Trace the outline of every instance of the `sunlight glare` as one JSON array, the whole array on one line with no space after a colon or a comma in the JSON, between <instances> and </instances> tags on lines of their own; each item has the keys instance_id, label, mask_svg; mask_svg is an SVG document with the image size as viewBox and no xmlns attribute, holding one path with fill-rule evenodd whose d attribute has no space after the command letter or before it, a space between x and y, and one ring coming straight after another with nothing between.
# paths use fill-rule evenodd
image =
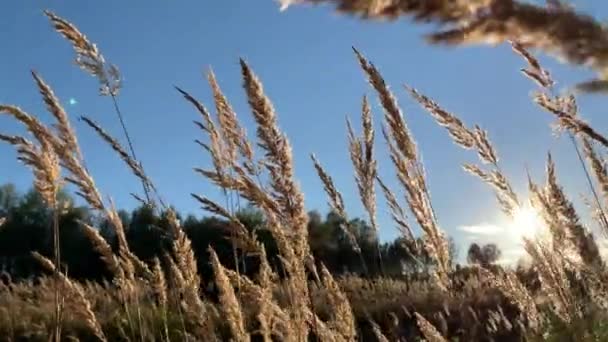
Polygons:
<instances>
[{"instance_id":1,"label":"sunlight glare","mask_svg":"<svg viewBox=\"0 0 608 342\"><path fill-rule=\"evenodd\" d=\"M538 234L543 232L545 224L542 218L536 209L529 204L520 207L516 209L512 218L508 225L508 232L518 238L533 238Z\"/></svg>"}]
</instances>

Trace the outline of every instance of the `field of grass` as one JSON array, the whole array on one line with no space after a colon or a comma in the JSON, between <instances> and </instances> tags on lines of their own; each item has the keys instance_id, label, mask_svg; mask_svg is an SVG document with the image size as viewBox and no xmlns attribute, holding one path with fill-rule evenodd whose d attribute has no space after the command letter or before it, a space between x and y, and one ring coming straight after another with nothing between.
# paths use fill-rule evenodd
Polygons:
<instances>
[{"instance_id":1,"label":"field of grass","mask_svg":"<svg viewBox=\"0 0 608 342\"><path fill-rule=\"evenodd\" d=\"M608 341L608 272L595 236L582 222L571 200L579 194L567 194L559 182L559 171L548 155L545 182L530 181L531 206L537 211L549 233L545 238L523 238L532 265L527 268L509 268L484 263L462 267L452 261L448 238L436 220L419 147L379 69L360 50L353 53L383 109L384 128L374 127L367 98L362 98L360 125L349 123L349 152L359 193L370 227L377 233L376 210L377 196L386 200L411 260L430 259L424 274L398 277L334 274L311 253L308 209L304 207L303 192L295 178L289 139L281 130L277 113L259 78L247 61L240 60L243 88L255 122L255 138L249 137L212 73L207 74L215 106L215 114L184 89L176 89L200 116L204 141L197 141L211 157L212 166L195 171L224 191L228 204L240 199L262 213L263 229L248 229L232 205L221 205L201 195L192 195L206 210L229 223L234 264L226 266L212 244L207 250L196 249L177 216L138 161L118 104L115 109L128 145L124 146L89 117L80 118L115 151L142 184L141 204L163 217L169 240L151 260L143 260L131 249L119 211L103 197L85 164L70 118L51 88L39 74L33 73L34 82L54 122L50 125L14 105L0 104L0 113L11 117L25 126L30 136L0 135L0 140L15 146L20 160L32 170L36 189L51 213L53 249L48 255L36 252L31 255L47 275L13 282L10 274L3 274L0 286L0 341L68 341L359 341ZM572 64L590 66L600 78L577 86L582 91L606 90L605 71L608 64L608 31L593 19L573 11L559 1L550 1L546 7L510 0L448 1L282 0L284 8L292 4L331 2L344 13L367 19L409 17L441 24L444 30L428 36L432 43L460 44L509 42L524 64L523 74L536 83L535 102L555 117L558 128L569 136L582 155L581 164L590 179L595 223L603 233L608 233L608 220L604 214L608 191L608 172L604 157L608 139L579 116L574 93L556 94L554 81L529 50L535 49L564 58ZM504 214L513 218L526 205L502 171L499 155L486 131L478 125L464 122L415 89L405 89L447 132L457 145L478 155L480 163L463 165L464 169L491 187ZM61 220L66 204L59 195L66 183L109 226L116 239L108 242L97 227L81 220L81 229L111 275L104 281L78 281L63 266L60 244ZM100 93L116 104L122 84L118 68L108 63L94 44L75 25L51 12L45 12L55 30L73 45L77 65L100 80ZM359 241L344 206L344 199L319 161L311 157L347 244L367 268ZM404 197L404 201L378 177L374 140L383 138ZM196 253L206 253L213 275L202 278ZM255 260L255 275L237 266L244 259ZM376 242L379 267L383 262L380 244ZM269 261L270 245L279 262ZM423 236L414 236L413 225L419 226ZM261 240L263 233L271 237L271 245ZM0 217L0 227L12 219Z\"/></svg>"}]
</instances>

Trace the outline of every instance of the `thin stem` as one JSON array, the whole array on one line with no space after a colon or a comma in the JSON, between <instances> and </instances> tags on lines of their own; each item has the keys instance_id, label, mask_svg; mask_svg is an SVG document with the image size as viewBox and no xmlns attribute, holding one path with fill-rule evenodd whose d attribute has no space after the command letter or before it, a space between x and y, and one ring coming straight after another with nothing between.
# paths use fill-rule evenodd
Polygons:
<instances>
[{"instance_id":1,"label":"thin stem","mask_svg":"<svg viewBox=\"0 0 608 342\"><path fill-rule=\"evenodd\" d=\"M237 286L240 290L241 287L240 280L240 268L236 243L236 235L233 229L230 229L231 243L233 258L234 265L237 276ZM226 203L226 207L229 211L231 215L235 215L234 214L231 198L226 188L221 188L224 195ZM240 291L239 294L240 296Z\"/></svg>"},{"instance_id":2,"label":"thin stem","mask_svg":"<svg viewBox=\"0 0 608 342\"><path fill-rule=\"evenodd\" d=\"M61 309L59 285L60 279L59 281L61 271L60 266L60 250L59 227L59 215L56 203L53 207L53 248L55 265L55 269L54 296L55 318L54 337L54 341L57 342L61 341Z\"/></svg>"},{"instance_id":3,"label":"thin stem","mask_svg":"<svg viewBox=\"0 0 608 342\"><path fill-rule=\"evenodd\" d=\"M379 237L375 237L377 238L377 245L376 243L378 258L380 270L380 274L383 276L385 276L384 265L382 254Z\"/></svg>"},{"instance_id":4,"label":"thin stem","mask_svg":"<svg viewBox=\"0 0 608 342\"><path fill-rule=\"evenodd\" d=\"M132 156L135 161L139 162L134 149L133 144L125 124L122 113L119 107L116 95L111 94L111 98L112 98L115 111L118 117L128 144L129 149ZM141 180L146 199L148 203L151 203L151 200L148 186L144 180Z\"/></svg>"}]
</instances>

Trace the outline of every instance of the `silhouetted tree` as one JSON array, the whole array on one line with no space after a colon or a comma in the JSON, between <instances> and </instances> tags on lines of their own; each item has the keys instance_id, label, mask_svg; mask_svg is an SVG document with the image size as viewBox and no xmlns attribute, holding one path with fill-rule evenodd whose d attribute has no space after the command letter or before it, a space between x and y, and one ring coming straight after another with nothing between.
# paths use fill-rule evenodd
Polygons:
<instances>
[{"instance_id":1,"label":"silhouetted tree","mask_svg":"<svg viewBox=\"0 0 608 342\"><path fill-rule=\"evenodd\" d=\"M497 245L492 243L481 246L476 243L472 243L469 248L467 254L467 262L470 264L478 264L483 267L493 264L500 259L501 254L501 250L497 246Z\"/></svg>"}]
</instances>

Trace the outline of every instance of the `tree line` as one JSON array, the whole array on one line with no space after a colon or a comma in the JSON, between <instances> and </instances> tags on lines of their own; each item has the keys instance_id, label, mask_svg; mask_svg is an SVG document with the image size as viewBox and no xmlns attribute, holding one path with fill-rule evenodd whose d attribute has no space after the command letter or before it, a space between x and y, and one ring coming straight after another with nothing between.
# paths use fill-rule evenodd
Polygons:
<instances>
[{"instance_id":1,"label":"tree line","mask_svg":"<svg viewBox=\"0 0 608 342\"><path fill-rule=\"evenodd\" d=\"M378 237L372 227L364 220L356 218L344 223L340 216L331 212L324 216L312 210L309 214L309 244L316 261L324 264L335 275L350 273L366 277L386 276L397 277L425 277L433 266L432 259L424 254L423 249L408 245L400 238L378 244ZM52 215L39 194L34 189L20 194L13 184L0 185L0 217L7 218L0 230L0 273L14 280L30 278L43 273L30 254L35 251L51 257L53 243L51 225ZM110 273L84 233L83 223L96 227L112 247L117 248L116 238L108 222L95 216L88 208L75 205L74 199L65 192L60 192L59 199L64 205L59 218L61 259L62 268L70 277L81 280L103 281L109 279ZM231 223L215 216L197 217L193 215L182 216L178 212L178 218L191 241L202 277L209 279L212 275L207 252L211 245L225 266L247 274L255 274L257 269L256 258L234 248L232 241ZM171 236L166 214L144 205L130 211L119 210L130 249L143 261L152 262L154 258L161 258L170 250ZM275 267L280 267L277 248L270 233L266 229L263 215L253 208L242 208L235 215L251 231L255 231L257 238L265 247L271 264ZM467 262L485 265L491 264L499 258L500 252L495 245L480 246L472 243L467 254ZM345 223L354 234L361 251L355 252L343 229ZM457 248L450 238L450 248L453 260L457 260Z\"/></svg>"}]
</instances>

